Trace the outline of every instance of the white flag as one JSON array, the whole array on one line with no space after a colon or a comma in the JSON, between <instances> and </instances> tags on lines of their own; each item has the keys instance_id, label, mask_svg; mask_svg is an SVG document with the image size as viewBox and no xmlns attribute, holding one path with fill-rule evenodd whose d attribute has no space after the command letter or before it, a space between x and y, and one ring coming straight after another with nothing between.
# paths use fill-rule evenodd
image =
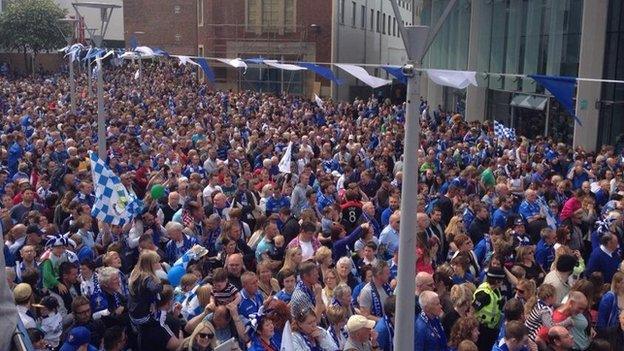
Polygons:
<instances>
[{"instance_id":1,"label":"white flag","mask_svg":"<svg viewBox=\"0 0 624 351\"><path fill-rule=\"evenodd\" d=\"M137 80L140 78L140 70L137 70L134 75L134 79Z\"/></svg>"},{"instance_id":2,"label":"white flag","mask_svg":"<svg viewBox=\"0 0 624 351\"><path fill-rule=\"evenodd\" d=\"M291 158L292 142L290 142L282 158L279 163L278 167L280 172L285 173L291 173Z\"/></svg>"},{"instance_id":3,"label":"white flag","mask_svg":"<svg viewBox=\"0 0 624 351\"><path fill-rule=\"evenodd\" d=\"M287 321L284 327L282 335L282 339L280 351L294 351L294 346L292 338L292 331L291 326L289 321Z\"/></svg>"},{"instance_id":4,"label":"white flag","mask_svg":"<svg viewBox=\"0 0 624 351\"><path fill-rule=\"evenodd\" d=\"M315 101L318 106L323 110L324 110L324 106L321 98L316 94L315 95Z\"/></svg>"}]
</instances>

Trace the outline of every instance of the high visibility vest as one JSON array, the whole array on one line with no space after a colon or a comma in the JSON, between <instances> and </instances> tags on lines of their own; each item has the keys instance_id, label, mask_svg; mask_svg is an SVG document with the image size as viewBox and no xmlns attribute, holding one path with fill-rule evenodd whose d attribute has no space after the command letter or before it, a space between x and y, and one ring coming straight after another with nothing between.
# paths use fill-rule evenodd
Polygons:
<instances>
[{"instance_id":1,"label":"high visibility vest","mask_svg":"<svg viewBox=\"0 0 624 351\"><path fill-rule=\"evenodd\" d=\"M479 310L475 311L475 315L482 324L491 329L495 329L499 327L499 323L501 318L501 311L500 306L501 296L499 290L493 290L487 282L483 282L478 288L475 292L475 297L478 292L482 291L488 294L490 298L490 301L488 305L484 306Z\"/></svg>"}]
</instances>

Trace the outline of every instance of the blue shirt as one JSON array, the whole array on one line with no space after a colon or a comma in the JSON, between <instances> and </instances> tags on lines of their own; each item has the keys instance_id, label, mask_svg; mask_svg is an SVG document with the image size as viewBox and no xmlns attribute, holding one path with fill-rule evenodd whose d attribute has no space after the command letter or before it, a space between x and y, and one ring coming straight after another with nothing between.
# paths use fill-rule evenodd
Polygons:
<instances>
[{"instance_id":1,"label":"blue shirt","mask_svg":"<svg viewBox=\"0 0 624 351\"><path fill-rule=\"evenodd\" d=\"M377 321L374 328L378 335L377 340L379 346L381 350L386 351L393 351L393 346L394 326L386 318L382 318Z\"/></svg>"},{"instance_id":2,"label":"blue shirt","mask_svg":"<svg viewBox=\"0 0 624 351\"><path fill-rule=\"evenodd\" d=\"M462 217L465 229L466 229L467 232L469 228L475 218L475 215L473 211L468 207L464 210Z\"/></svg>"},{"instance_id":3,"label":"blue shirt","mask_svg":"<svg viewBox=\"0 0 624 351\"><path fill-rule=\"evenodd\" d=\"M597 247L599 248L593 250L589 258L586 270L586 275L588 276L595 272L602 272L605 283L610 283L614 275L618 270L621 260L617 250L610 255L603 251L602 247Z\"/></svg>"},{"instance_id":4,"label":"blue shirt","mask_svg":"<svg viewBox=\"0 0 624 351\"><path fill-rule=\"evenodd\" d=\"M191 237L183 233L183 242L182 246L178 246L178 245L174 240L170 240L166 245L165 250L166 259L168 263L172 265L185 253L193 246L198 243L196 237Z\"/></svg>"},{"instance_id":5,"label":"blue shirt","mask_svg":"<svg viewBox=\"0 0 624 351\"><path fill-rule=\"evenodd\" d=\"M538 203L536 201L532 203L530 203L526 200L524 200L521 204L519 210L520 215L526 220L536 215L540 214L540 207Z\"/></svg>"},{"instance_id":6,"label":"blue shirt","mask_svg":"<svg viewBox=\"0 0 624 351\"><path fill-rule=\"evenodd\" d=\"M241 302L239 303L238 310L240 315L245 318L245 325L250 315L258 312L259 308L263 305L263 300L262 296L259 291L255 293L255 296L249 296L244 289L240 291L241 298Z\"/></svg>"},{"instance_id":7,"label":"blue shirt","mask_svg":"<svg viewBox=\"0 0 624 351\"><path fill-rule=\"evenodd\" d=\"M508 218L510 213L509 212L511 211L505 211L500 208L496 209L492 217L492 226L494 227L498 227L502 229L506 229L507 225Z\"/></svg>"},{"instance_id":8,"label":"blue shirt","mask_svg":"<svg viewBox=\"0 0 624 351\"><path fill-rule=\"evenodd\" d=\"M326 195L318 191L317 196L317 206L320 212L322 213L323 209L328 206L332 205L335 201L335 200L332 196Z\"/></svg>"},{"instance_id":9,"label":"blue shirt","mask_svg":"<svg viewBox=\"0 0 624 351\"><path fill-rule=\"evenodd\" d=\"M283 196L276 198L272 196L267 199L266 206L266 215L268 216L274 213L278 213L280 209L286 207L286 208L290 208L290 201L287 197Z\"/></svg>"},{"instance_id":10,"label":"blue shirt","mask_svg":"<svg viewBox=\"0 0 624 351\"><path fill-rule=\"evenodd\" d=\"M395 212L389 207L382 212L381 219L381 225L385 227L386 226L389 224L389 220L390 216Z\"/></svg>"},{"instance_id":11,"label":"blue shirt","mask_svg":"<svg viewBox=\"0 0 624 351\"><path fill-rule=\"evenodd\" d=\"M399 233L395 230L389 225L382 230L379 238L380 244L384 245L386 249L386 258L391 257L394 252L398 250L399 244Z\"/></svg>"},{"instance_id":12,"label":"blue shirt","mask_svg":"<svg viewBox=\"0 0 624 351\"><path fill-rule=\"evenodd\" d=\"M416 317L415 328L414 351L447 351L448 349L446 336L444 331L438 318L430 318L427 323L424 318L422 313Z\"/></svg>"},{"instance_id":13,"label":"blue shirt","mask_svg":"<svg viewBox=\"0 0 624 351\"><path fill-rule=\"evenodd\" d=\"M283 289L279 291L274 297L275 298L286 303L289 303L292 297L292 293L288 293Z\"/></svg>"},{"instance_id":14,"label":"blue shirt","mask_svg":"<svg viewBox=\"0 0 624 351\"><path fill-rule=\"evenodd\" d=\"M535 258L536 262L546 271L550 271L550 268L555 258L555 251L553 245L548 245L542 238L538 243L536 247Z\"/></svg>"}]
</instances>

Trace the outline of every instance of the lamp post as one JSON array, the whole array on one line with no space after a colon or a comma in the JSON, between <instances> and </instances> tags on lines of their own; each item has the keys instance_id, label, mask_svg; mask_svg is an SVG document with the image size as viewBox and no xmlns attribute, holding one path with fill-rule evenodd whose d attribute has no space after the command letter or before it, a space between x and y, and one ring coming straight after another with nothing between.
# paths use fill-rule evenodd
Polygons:
<instances>
[{"instance_id":1,"label":"lamp post","mask_svg":"<svg viewBox=\"0 0 624 351\"><path fill-rule=\"evenodd\" d=\"M138 54L139 73L139 77L138 82L139 80L139 86L140 86L143 84L141 83L142 79L142 57L140 52L136 52L137 56ZM143 31L134 31L133 34L138 35L142 35L146 33Z\"/></svg>"},{"instance_id":2,"label":"lamp post","mask_svg":"<svg viewBox=\"0 0 624 351\"><path fill-rule=\"evenodd\" d=\"M420 66L427 51L446 19L458 0L450 1L432 31L426 26L404 26L399 7L396 0L390 0L398 24L399 30L407 52L408 62L402 69L404 74L408 77L406 100L406 108L404 146L403 182L401 197L401 211L398 274L395 326L399 326L394 336L394 350L413 350L414 346L415 301L414 297L415 291L416 240L415 229L419 227L417 221L418 167L418 157L420 130L420 120L417 103L419 95L420 81Z\"/></svg>"},{"instance_id":3,"label":"lamp post","mask_svg":"<svg viewBox=\"0 0 624 351\"><path fill-rule=\"evenodd\" d=\"M73 60L71 56L68 58L69 64L69 69L70 91L70 109L71 113L76 114L76 99L75 88L74 65ZM62 33L66 40L67 46L70 46L73 42L75 34L75 24L78 20L72 17L66 17L58 20L59 23L66 23L72 26L72 31L68 34L64 33L60 25L56 27Z\"/></svg>"}]
</instances>

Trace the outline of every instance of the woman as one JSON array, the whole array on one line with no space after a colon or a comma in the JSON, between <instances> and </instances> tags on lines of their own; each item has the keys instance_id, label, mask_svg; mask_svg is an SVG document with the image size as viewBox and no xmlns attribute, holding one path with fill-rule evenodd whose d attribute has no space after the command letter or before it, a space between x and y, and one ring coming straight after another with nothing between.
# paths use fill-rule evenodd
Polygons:
<instances>
[{"instance_id":1,"label":"woman","mask_svg":"<svg viewBox=\"0 0 624 351\"><path fill-rule=\"evenodd\" d=\"M258 287L263 296L264 300L265 299L272 296L276 294L280 291L279 284L277 279L273 278L273 274L271 270L270 263L267 259L258 263L257 267L258 283Z\"/></svg>"},{"instance_id":2,"label":"woman","mask_svg":"<svg viewBox=\"0 0 624 351\"><path fill-rule=\"evenodd\" d=\"M524 304L526 304L528 300L535 296L536 292L536 282L525 278L524 279L520 279L516 285L515 290L515 297Z\"/></svg>"},{"instance_id":3,"label":"woman","mask_svg":"<svg viewBox=\"0 0 624 351\"><path fill-rule=\"evenodd\" d=\"M154 317L156 310L156 303L163 288L157 275L156 271L161 269L159 261L160 257L155 251L149 250L143 250L140 255L138 262L130 274L129 283L129 296L128 307L130 319L132 323L139 331L139 335L148 330L153 330L154 326L159 326L160 324ZM160 334L168 333L165 329L161 327ZM139 345L140 350L143 345Z\"/></svg>"},{"instance_id":4,"label":"woman","mask_svg":"<svg viewBox=\"0 0 624 351\"><path fill-rule=\"evenodd\" d=\"M333 291L338 284L338 275L335 269L328 269L322 272L324 286L321 293L323 301L326 307L331 304L333 297Z\"/></svg>"},{"instance_id":5,"label":"woman","mask_svg":"<svg viewBox=\"0 0 624 351\"><path fill-rule=\"evenodd\" d=\"M128 279L124 273L123 275L122 268L122 261L120 256L118 252L114 251L110 251L103 255L102 261L103 265L107 267L113 267L119 270L119 277L121 281L122 289L122 294L127 297L128 295Z\"/></svg>"},{"instance_id":6,"label":"woman","mask_svg":"<svg viewBox=\"0 0 624 351\"><path fill-rule=\"evenodd\" d=\"M325 246L321 246L316 252L314 255L314 260L317 264L318 265L321 272L323 272L328 269L333 265L332 254L332 253L331 249Z\"/></svg>"},{"instance_id":7,"label":"woman","mask_svg":"<svg viewBox=\"0 0 624 351\"><path fill-rule=\"evenodd\" d=\"M607 328L617 326L619 323L618 318L620 311L624 311L624 272L618 271L613 276L611 284L611 290L605 294L603 296L600 301L596 326L599 331L603 331Z\"/></svg>"},{"instance_id":8,"label":"woman","mask_svg":"<svg viewBox=\"0 0 624 351\"><path fill-rule=\"evenodd\" d=\"M475 316L468 316L467 317L463 317L457 320L451 331L448 345L450 351L454 351L458 349L460 343L464 340L470 340L476 343L478 339L479 335L479 323Z\"/></svg>"},{"instance_id":9,"label":"woman","mask_svg":"<svg viewBox=\"0 0 624 351\"><path fill-rule=\"evenodd\" d=\"M519 246L516 250L517 257L516 258L516 264L524 268L526 274L525 277L530 280L534 280L538 284L542 282L545 276L545 272L543 270L540 265L535 262L535 246Z\"/></svg>"},{"instance_id":10,"label":"woman","mask_svg":"<svg viewBox=\"0 0 624 351\"><path fill-rule=\"evenodd\" d=\"M290 320L291 314L289 306L285 302L275 299L271 299L266 306L267 306L267 317L273 321L274 327L275 332L273 338L274 344L281 348L283 331L286 324L286 322Z\"/></svg>"},{"instance_id":11,"label":"woman","mask_svg":"<svg viewBox=\"0 0 624 351\"><path fill-rule=\"evenodd\" d=\"M468 235L464 234L460 234L455 237L453 242L457 250L453 256L454 257L461 253L466 256L469 260L467 272L469 272L474 278L480 271L480 267L477 260L476 256L473 251L474 245L472 241Z\"/></svg>"},{"instance_id":12,"label":"woman","mask_svg":"<svg viewBox=\"0 0 624 351\"><path fill-rule=\"evenodd\" d=\"M294 350L301 351L327 351L338 350L338 347L328 333L317 325L317 316L313 309L304 309L302 312L295 316L292 327L293 334L292 335Z\"/></svg>"},{"instance_id":13,"label":"woman","mask_svg":"<svg viewBox=\"0 0 624 351\"><path fill-rule=\"evenodd\" d=\"M347 340L348 334L345 328L348 317L347 310L343 307L336 305L327 307L326 313L329 326L327 329L327 331L332 338L334 342L339 348L341 350L343 349Z\"/></svg>"},{"instance_id":14,"label":"woman","mask_svg":"<svg viewBox=\"0 0 624 351\"><path fill-rule=\"evenodd\" d=\"M299 245L286 250L284 262L282 269L287 268L297 273L298 275L299 270L299 266L302 261L302 251Z\"/></svg>"},{"instance_id":15,"label":"woman","mask_svg":"<svg viewBox=\"0 0 624 351\"><path fill-rule=\"evenodd\" d=\"M338 281L337 283L343 283L347 285L353 289L358 283L358 279L354 276L352 271L353 269L353 262L351 258L346 256L339 259L336 264L336 269Z\"/></svg>"},{"instance_id":16,"label":"woman","mask_svg":"<svg viewBox=\"0 0 624 351\"><path fill-rule=\"evenodd\" d=\"M463 216L456 215L451 218L449 223L445 230L444 234L445 234L446 238L445 242L450 243L449 246L447 258L451 258L457 250L457 248L454 243L454 240L457 235L466 233L465 227L463 221Z\"/></svg>"},{"instance_id":17,"label":"woman","mask_svg":"<svg viewBox=\"0 0 624 351\"><path fill-rule=\"evenodd\" d=\"M451 288L450 295L450 299L453 304L453 309L444 315L441 322L444 330L447 335L450 335L454 325L460 318L468 316L471 310L472 298L472 291L465 283L460 285L455 285Z\"/></svg>"},{"instance_id":18,"label":"woman","mask_svg":"<svg viewBox=\"0 0 624 351\"><path fill-rule=\"evenodd\" d=\"M258 313L251 316L250 322L251 346L246 350L251 351L278 351L279 347L273 339L275 332L273 321L264 314L264 307L261 307Z\"/></svg>"},{"instance_id":19,"label":"woman","mask_svg":"<svg viewBox=\"0 0 624 351\"><path fill-rule=\"evenodd\" d=\"M465 253L460 252L451 260L450 264L453 270L453 274L451 277L453 283L459 285L468 282L474 282L474 277L468 270L470 262L469 256Z\"/></svg>"},{"instance_id":20,"label":"woman","mask_svg":"<svg viewBox=\"0 0 624 351\"><path fill-rule=\"evenodd\" d=\"M178 349L178 351L209 351L213 350L217 345L214 328L210 322L206 321L201 321L193 331L191 335L183 341L181 345Z\"/></svg>"}]
</instances>

